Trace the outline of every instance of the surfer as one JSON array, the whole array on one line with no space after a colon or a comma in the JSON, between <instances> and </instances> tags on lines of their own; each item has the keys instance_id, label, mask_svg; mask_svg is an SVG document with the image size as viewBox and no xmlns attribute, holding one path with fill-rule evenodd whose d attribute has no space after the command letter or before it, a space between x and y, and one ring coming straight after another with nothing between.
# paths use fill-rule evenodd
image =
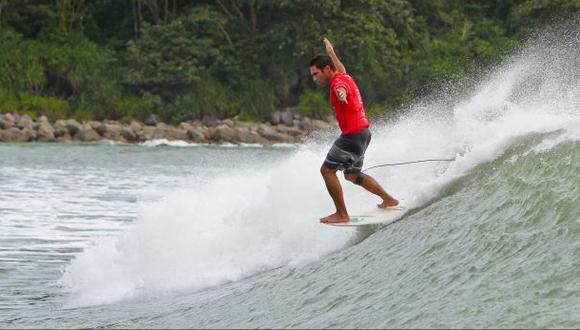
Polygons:
<instances>
[{"instance_id":1,"label":"surfer","mask_svg":"<svg viewBox=\"0 0 580 330\"><path fill-rule=\"evenodd\" d=\"M399 201L389 195L374 178L361 172L363 164L365 152L371 140L370 126L365 114L361 94L353 78L348 75L344 66L340 61L334 51L332 43L325 37L323 41L328 55L319 55L313 58L310 63L310 73L314 82L321 86L330 85L330 102L334 109L336 119L341 130L341 136L333 143L320 170L329 193L336 207L336 212L319 220L323 223L337 223L349 221L349 216L345 205L342 188L336 173L339 169L344 172L345 179L361 186L382 199L382 203L377 205L380 209L399 205Z\"/></svg>"}]
</instances>

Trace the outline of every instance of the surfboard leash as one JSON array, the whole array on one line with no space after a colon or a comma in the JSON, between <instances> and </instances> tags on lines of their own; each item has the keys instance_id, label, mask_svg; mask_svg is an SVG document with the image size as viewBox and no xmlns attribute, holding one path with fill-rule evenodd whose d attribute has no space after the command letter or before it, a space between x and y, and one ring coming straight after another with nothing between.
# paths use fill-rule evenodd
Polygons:
<instances>
[{"instance_id":1,"label":"surfboard leash","mask_svg":"<svg viewBox=\"0 0 580 330\"><path fill-rule=\"evenodd\" d=\"M447 159L431 159L419 160L409 161L394 163L388 163L372 166L363 170L362 172L365 172L371 169L383 167L387 167L405 165L418 163L431 162L448 162L453 161L456 159L454 158L451 158Z\"/></svg>"}]
</instances>

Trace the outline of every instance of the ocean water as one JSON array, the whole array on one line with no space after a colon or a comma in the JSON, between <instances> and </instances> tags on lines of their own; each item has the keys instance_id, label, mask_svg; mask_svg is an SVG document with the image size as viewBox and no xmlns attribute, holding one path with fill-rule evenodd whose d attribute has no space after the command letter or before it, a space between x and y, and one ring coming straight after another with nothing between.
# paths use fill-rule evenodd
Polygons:
<instances>
[{"instance_id":1,"label":"ocean water","mask_svg":"<svg viewBox=\"0 0 580 330\"><path fill-rule=\"evenodd\" d=\"M455 158L453 162L431 162L369 171L393 196L404 199L410 210L400 221L388 226L368 229L340 228L319 224L318 219L334 211L318 169L337 132L323 132L298 146L205 146L159 141L141 145L101 144L0 144L0 328L185 328L580 328L580 91L580 66L578 33L564 33L559 37L539 38L467 86L458 83L436 95L415 101L396 118L372 123L373 140L367 152L366 165L434 158ZM378 199L341 178L350 213L372 209Z\"/></svg>"}]
</instances>

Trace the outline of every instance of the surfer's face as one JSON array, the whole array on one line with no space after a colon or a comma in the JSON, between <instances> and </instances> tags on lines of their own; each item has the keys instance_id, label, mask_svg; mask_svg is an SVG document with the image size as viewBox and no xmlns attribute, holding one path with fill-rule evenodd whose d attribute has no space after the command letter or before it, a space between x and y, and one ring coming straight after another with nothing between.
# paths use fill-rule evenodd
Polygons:
<instances>
[{"instance_id":1,"label":"surfer's face","mask_svg":"<svg viewBox=\"0 0 580 330\"><path fill-rule=\"evenodd\" d=\"M325 86L328 85L332 76L332 71L329 66L327 66L322 70L315 66L311 66L310 68L310 72L312 77L312 80L317 84L321 86Z\"/></svg>"}]
</instances>

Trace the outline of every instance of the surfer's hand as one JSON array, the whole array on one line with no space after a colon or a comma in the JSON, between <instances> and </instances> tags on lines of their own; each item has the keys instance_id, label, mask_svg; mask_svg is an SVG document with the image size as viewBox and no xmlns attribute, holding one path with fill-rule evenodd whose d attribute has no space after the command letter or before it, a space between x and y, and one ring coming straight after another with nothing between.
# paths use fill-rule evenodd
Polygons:
<instances>
[{"instance_id":1,"label":"surfer's hand","mask_svg":"<svg viewBox=\"0 0 580 330\"><path fill-rule=\"evenodd\" d=\"M327 53L330 54L334 53L333 46L330 41L326 38L323 39L323 40Z\"/></svg>"}]
</instances>

